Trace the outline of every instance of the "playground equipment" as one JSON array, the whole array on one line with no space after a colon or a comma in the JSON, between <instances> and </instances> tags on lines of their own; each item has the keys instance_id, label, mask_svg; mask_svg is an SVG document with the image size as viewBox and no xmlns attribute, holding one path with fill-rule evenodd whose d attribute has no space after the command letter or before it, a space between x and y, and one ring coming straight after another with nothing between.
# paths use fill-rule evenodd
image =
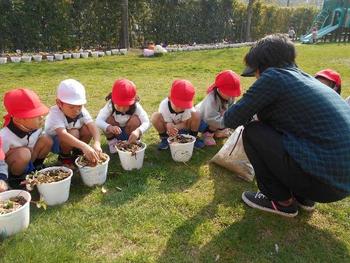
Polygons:
<instances>
[{"instance_id":1,"label":"playground equipment","mask_svg":"<svg viewBox=\"0 0 350 263\"><path fill-rule=\"evenodd\" d=\"M316 40L329 37L332 41L333 38L336 41L350 41L350 0L324 0L322 9L320 13L316 16L310 29L306 35L302 35L300 39L302 43L312 43L314 39ZM313 30L314 32L315 38L313 38Z\"/></svg>"}]
</instances>

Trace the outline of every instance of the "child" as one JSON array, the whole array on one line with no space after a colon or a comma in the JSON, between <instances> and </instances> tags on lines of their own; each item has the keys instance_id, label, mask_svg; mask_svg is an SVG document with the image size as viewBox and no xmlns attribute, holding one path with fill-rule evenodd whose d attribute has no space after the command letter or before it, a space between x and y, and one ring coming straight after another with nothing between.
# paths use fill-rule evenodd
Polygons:
<instances>
[{"instance_id":1,"label":"child","mask_svg":"<svg viewBox=\"0 0 350 263\"><path fill-rule=\"evenodd\" d=\"M73 79L66 79L59 84L57 91L56 105L51 107L45 123L45 132L54 138L54 146L52 150L55 153L59 153L59 160L65 165L69 166L73 165L75 156L82 151L88 160L95 163L99 159L98 152L102 152L100 144L100 136L99 131L89 113L85 108L86 100L85 88L81 83ZM89 144L91 138L95 139L92 148Z\"/></svg>"},{"instance_id":2,"label":"child","mask_svg":"<svg viewBox=\"0 0 350 263\"><path fill-rule=\"evenodd\" d=\"M7 179L8 181L8 167L5 161L5 155L2 149L2 139L0 136L0 193L5 191L8 190Z\"/></svg>"},{"instance_id":3,"label":"child","mask_svg":"<svg viewBox=\"0 0 350 263\"><path fill-rule=\"evenodd\" d=\"M43 166L43 162L52 147L52 141L50 137L42 134L42 127L44 120L44 116L48 114L48 109L40 100L36 93L28 89L22 88L7 91L4 96L4 105L8 114L5 117L4 127L0 131L0 135L3 141L2 149L5 155L5 159L9 170L9 182L13 187L17 187L20 182L25 179L25 175L35 170L40 170Z\"/></svg>"},{"instance_id":4,"label":"child","mask_svg":"<svg viewBox=\"0 0 350 263\"><path fill-rule=\"evenodd\" d=\"M195 146L197 148L202 148L205 146L203 141L197 137L200 123L200 115L193 107L193 99L195 94L195 90L193 86L189 81L180 79L173 81L169 97L164 99L160 104L158 112L153 113L152 118L152 123L159 133L161 141L158 147L159 150L164 150L168 148L168 142L167 140L168 136L176 136L180 130L189 130L189 134L196 137Z\"/></svg>"},{"instance_id":5,"label":"child","mask_svg":"<svg viewBox=\"0 0 350 263\"><path fill-rule=\"evenodd\" d=\"M127 79L119 79L113 84L112 93L105 99L109 101L100 111L96 119L96 123L99 128L104 131L109 145L109 150L112 154L116 152L115 144L120 140L128 140L129 143L134 143L141 138L141 137L150 126L150 122L146 112L144 110L138 101L138 97L136 95L136 87L134 83Z\"/></svg>"},{"instance_id":6,"label":"child","mask_svg":"<svg viewBox=\"0 0 350 263\"><path fill-rule=\"evenodd\" d=\"M334 90L340 95L341 93L341 78L339 73L331 69L324 69L315 74L315 78L317 79L324 84L328 86Z\"/></svg>"},{"instance_id":7,"label":"child","mask_svg":"<svg viewBox=\"0 0 350 263\"><path fill-rule=\"evenodd\" d=\"M205 126L204 141L205 145L210 146L217 145L214 138L214 134L216 138L228 137L228 133L224 126L222 122L223 118L223 115L228 108L230 104L234 103L234 98L240 96L241 92L241 88L240 79L237 74L230 70L225 70L216 75L215 83L210 86L207 91L207 96L194 108L200 113L203 127L203 121Z\"/></svg>"}]
</instances>

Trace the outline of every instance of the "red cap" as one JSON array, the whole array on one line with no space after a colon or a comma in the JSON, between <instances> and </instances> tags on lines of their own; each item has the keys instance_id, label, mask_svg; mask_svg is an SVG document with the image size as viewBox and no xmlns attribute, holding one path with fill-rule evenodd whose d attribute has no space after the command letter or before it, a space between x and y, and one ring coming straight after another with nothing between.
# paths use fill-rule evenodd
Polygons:
<instances>
[{"instance_id":1,"label":"red cap","mask_svg":"<svg viewBox=\"0 0 350 263\"><path fill-rule=\"evenodd\" d=\"M112 101L113 103L118 105L119 106L129 106L135 103L136 93L136 85L131 81L127 79L120 79L116 81L115 82L112 89Z\"/></svg>"},{"instance_id":2,"label":"red cap","mask_svg":"<svg viewBox=\"0 0 350 263\"><path fill-rule=\"evenodd\" d=\"M170 93L170 101L177 107L185 109L188 109L193 107L193 100L195 93L195 89L191 82L188 81L183 79L178 79L180 80L175 80L172 84L171 90Z\"/></svg>"},{"instance_id":3,"label":"red cap","mask_svg":"<svg viewBox=\"0 0 350 263\"><path fill-rule=\"evenodd\" d=\"M207 93L209 93L216 87L218 88L221 93L227 96L232 97L237 97L241 95L241 88L240 79L238 75L234 72L230 70L224 70L217 75L214 83L207 89Z\"/></svg>"},{"instance_id":4,"label":"red cap","mask_svg":"<svg viewBox=\"0 0 350 263\"><path fill-rule=\"evenodd\" d=\"M337 87L341 86L341 78L339 73L333 70L329 69L326 69L322 70L317 73L316 73L315 77L322 77L331 81L335 83Z\"/></svg>"},{"instance_id":5,"label":"red cap","mask_svg":"<svg viewBox=\"0 0 350 263\"><path fill-rule=\"evenodd\" d=\"M5 121L4 126L7 126L11 118L11 117L22 118L32 118L45 115L47 114L49 110L40 100L38 96L34 91L24 88L20 88L12 90L5 93L4 98L4 104L5 108L8 113L5 117Z\"/></svg>"},{"instance_id":6,"label":"red cap","mask_svg":"<svg viewBox=\"0 0 350 263\"><path fill-rule=\"evenodd\" d=\"M0 136L0 161L4 160L5 159L5 155L3 150L2 147L2 139Z\"/></svg>"}]
</instances>

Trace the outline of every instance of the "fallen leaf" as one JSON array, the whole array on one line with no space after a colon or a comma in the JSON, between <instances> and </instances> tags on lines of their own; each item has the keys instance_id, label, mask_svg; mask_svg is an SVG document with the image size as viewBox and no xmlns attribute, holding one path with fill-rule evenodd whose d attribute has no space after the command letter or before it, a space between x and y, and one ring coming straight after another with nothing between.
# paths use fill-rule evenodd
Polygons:
<instances>
[{"instance_id":1,"label":"fallen leaf","mask_svg":"<svg viewBox=\"0 0 350 263\"><path fill-rule=\"evenodd\" d=\"M118 187L116 187L116 190L121 191L122 191L122 188Z\"/></svg>"},{"instance_id":2,"label":"fallen leaf","mask_svg":"<svg viewBox=\"0 0 350 263\"><path fill-rule=\"evenodd\" d=\"M101 190L102 193L105 194L107 193L107 189L104 187L102 187Z\"/></svg>"}]
</instances>

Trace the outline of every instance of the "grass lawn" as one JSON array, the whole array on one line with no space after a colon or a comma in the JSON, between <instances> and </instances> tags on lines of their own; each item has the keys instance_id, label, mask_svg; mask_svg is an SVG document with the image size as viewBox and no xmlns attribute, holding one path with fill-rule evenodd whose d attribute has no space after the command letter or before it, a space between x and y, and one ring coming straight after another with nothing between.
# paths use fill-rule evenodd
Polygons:
<instances>
[{"instance_id":1,"label":"grass lawn","mask_svg":"<svg viewBox=\"0 0 350 263\"><path fill-rule=\"evenodd\" d=\"M66 204L42 210L32 205L30 226L26 231L0 242L0 262L205 262L350 262L350 199L331 204L320 204L312 215L302 211L295 219L288 219L249 208L241 202L241 191L257 189L255 183L244 182L225 170L208 162L221 146L195 151L193 157L187 164L173 162L169 152L158 152L156 148L158 141L157 133L152 127L142 139L148 144L143 168L139 171L126 172L122 170L117 156L113 156L110 163L108 179L105 185L108 193L102 194L101 187L91 188L85 187L78 176L73 178L69 200ZM176 78L187 78L197 87L196 101L204 98L206 88L211 84L219 71L229 68L240 73L243 68L242 60L247 48L184 53L172 53L156 58L142 58L135 54L124 56L70 60L52 63L10 64L0 66L0 88L1 94L13 87L28 87L36 91L47 105L54 105L56 88L61 79L74 78L82 82L87 89L88 99L87 108L94 117L104 105L104 97L110 92L113 81L121 77L129 78L136 83L143 107L150 114L157 110L160 101L167 96L172 81ZM298 45L298 66L311 75L323 68L332 68L340 72L343 78L343 97L350 95L350 49L348 45ZM244 78L243 85L246 90L255 79ZM54 161L56 157L51 155L50 161ZM0 114L5 112L1 105Z\"/></svg>"}]
</instances>

